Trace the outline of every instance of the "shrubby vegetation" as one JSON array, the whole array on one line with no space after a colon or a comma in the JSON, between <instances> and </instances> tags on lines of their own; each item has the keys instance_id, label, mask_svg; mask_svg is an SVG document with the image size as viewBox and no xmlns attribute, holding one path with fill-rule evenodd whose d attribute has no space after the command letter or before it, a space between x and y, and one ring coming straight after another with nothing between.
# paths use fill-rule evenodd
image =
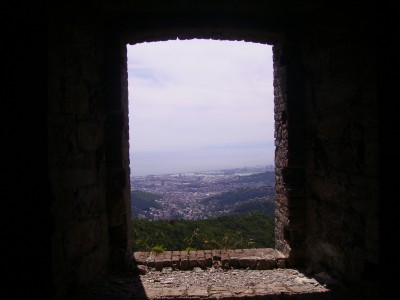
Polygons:
<instances>
[{"instance_id":1,"label":"shrubby vegetation","mask_svg":"<svg viewBox=\"0 0 400 300\"><path fill-rule=\"evenodd\" d=\"M216 218L203 220L191 221L177 219L171 220L150 221L132 219L133 251L149 251L153 249L174 250L235 249L246 248L274 248L274 219L259 212L250 212L237 216L224 216Z\"/></svg>"}]
</instances>

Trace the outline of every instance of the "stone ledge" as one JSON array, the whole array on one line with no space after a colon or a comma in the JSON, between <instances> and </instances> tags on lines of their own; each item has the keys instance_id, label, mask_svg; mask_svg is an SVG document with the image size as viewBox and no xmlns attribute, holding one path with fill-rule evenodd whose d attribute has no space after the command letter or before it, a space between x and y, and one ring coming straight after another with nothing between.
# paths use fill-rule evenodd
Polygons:
<instances>
[{"instance_id":1,"label":"stone ledge","mask_svg":"<svg viewBox=\"0 0 400 300\"><path fill-rule=\"evenodd\" d=\"M278 268L285 268L287 257L280 252L272 248L256 248L252 249L217 250L178 251L166 251L162 253L150 252L133 252L132 259L135 265L144 265L157 270L161 270L165 267L169 267L178 270L191 270L197 267L204 269L210 267L220 267L224 269L236 268L239 269L249 269L264 270Z\"/></svg>"}]
</instances>

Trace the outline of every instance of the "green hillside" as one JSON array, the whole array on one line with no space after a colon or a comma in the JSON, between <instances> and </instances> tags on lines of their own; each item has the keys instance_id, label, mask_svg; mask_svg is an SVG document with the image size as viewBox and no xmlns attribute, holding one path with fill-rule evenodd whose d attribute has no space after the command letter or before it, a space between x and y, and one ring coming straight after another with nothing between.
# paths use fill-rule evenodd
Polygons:
<instances>
[{"instance_id":1,"label":"green hillside","mask_svg":"<svg viewBox=\"0 0 400 300\"><path fill-rule=\"evenodd\" d=\"M275 200L267 197L262 197L264 198L259 198L251 199L242 203L233 206L227 213L228 215L233 216L241 215L250 212L256 211L264 214L268 216L273 217L275 216Z\"/></svg>"},{"instance_id":2,"label":"green hillside","mask_svg":"<svg viewBox=\"0 0 400 300\"><path fill-rule=\"evenodd\" d=\"M216 215L237 215L240 211L243 213L251 211L259 211L269 216L274 217L275 187L261 187L259 188L242 188L230 191L214 196L203 199L200 202Z\"/></svg>"},{"instance_id":3,"label":"green hillside","mask_svg":"<svg viewBox=\"0 0 400 300\"><path fill-rule=\"evenodd\" d=\"M211 219L194 221L180 220L157 221L141 220L132 220L133 251L148 251L155 246L162 246L167 250L184 250L190 247L198 250L213 249L265 248L274 248L274 219L259 212L250 212L239 216L225 216Z\"/></svg>"}]
</instances>

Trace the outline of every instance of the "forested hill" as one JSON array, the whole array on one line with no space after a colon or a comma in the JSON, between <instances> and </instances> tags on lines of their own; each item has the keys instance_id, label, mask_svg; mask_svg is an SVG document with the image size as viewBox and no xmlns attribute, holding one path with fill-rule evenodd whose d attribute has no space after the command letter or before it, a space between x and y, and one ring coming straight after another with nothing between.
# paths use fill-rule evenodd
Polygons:
<instances>
[{"instance_id":1,"label":"forested hill","mask_svg":"<svg viewBox=\"0 0 400 300\"><path fill-rule=\"evenodd\" d=\"M138 218L139 215L143 215L147 217L151 217L149 215L150 209L151 207L156 208L161 208L160 204L155 201L162 198L162 196L157 194L147 192L138 190L133 190L135 191L131 191L131 214L132 218Z\"/></svg>"},{"instance_id":2,"label":"forested hill","mask_svg":"<svg viewBox=\"0 0 400 300\"><path fill-rule=\"evenodd\" d=\"M257 211L262 213L271 217L275 215L275 187L261 187L259 188L242 188L227 192L201 200L201 203L206 206L208 210L213 211L215 215L238 215L253 211Z\"/></svg>"}]
</instances>

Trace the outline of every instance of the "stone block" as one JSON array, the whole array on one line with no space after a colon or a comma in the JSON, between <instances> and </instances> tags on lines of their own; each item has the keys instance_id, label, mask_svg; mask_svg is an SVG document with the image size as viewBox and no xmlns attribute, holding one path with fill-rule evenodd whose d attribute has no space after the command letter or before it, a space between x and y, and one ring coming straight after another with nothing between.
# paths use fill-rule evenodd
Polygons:
<instances>
[{"instance_id":1,"label":"stone block","mask_svg":"<svg viewBox=\"0 0 400 300\"><path fill-rule=\"evenodd\" d=\"M248 256L240 259L240 264L241 268L245 268L256 269L257 265L257 257L252 256Z\"/></svg>"},{"instance_id":2,"label":"stone block","mask_svg":"<svg viewBox=\"0 0 400 300\"><path fill-rule=\"evenodd\" d=\"M211 267L212 265L212 260L210 259L208 260L204 258L198 258L197 261L197 263L199 267L204 269L208 267Z\"/></svg>"},{"instance_id":3,"label":"stone block","mask_svg":"<svg viewBox=\"0 0 400 300\"><path fill-rule=\"evenodd\" d=\"M211 252L213 260L219 260L220 262L221 258L221 251L219 250L212 250L212 252Z\"/></svg>"},{"instance_id":4,"label":"stone block","mask_svg":"<svg viewBox=\"0 0 400 300\"><path fill-rule=\"evenodd\" d=\"M266 270L276 268L276 260L271 260L263 258L264 259L260 259L257 261L257 265L256 269L261 270Z\"/></svg>"},{"instance_id":5,"label":"stone block","mask_svg":"<svg viewBox=\"0 0 400 300\"><path fill-rule=\"evenodd\" d=\"M197 259L204 258L205 258L205 254L203 250L200 250L196 251L196 257Z\"/></svg>"},{"instance_id":6,"label":"stone block","mask_svg":"<svg viewBox=\"0 0 400 300\"><path fill-rule=\"evenodd\" d=\"M165 262L162 256L159 256L155 258L154 263L154 268L159 271L165 266L164 263Z\"/></svg>"},{"instance_id":7,"label":"stone block","mask_svg":"<svg viewBox=\"0 0 400 300\"><path fill-rule=\"evenodd\" d=\"M230 263L229 261L230 267L235 268L240 268L240 259L237 257L230 257Z\"/></svg>"},{"instance_id":8,"label":"stone block","mask_svg":"<svg viewBox=\"0 0 400 300\"><path fill-rule=\"evenodd\" d=\"M173 265L172 259L168 258L165 258L163 262L163 268L167 267L171 267L172 269Z\"/></svg>"},{"instance_id":9,"label":"stone block","mask_svg":"<svg viewBox=\"0 0 400 300\"><path fill-rule=\"evenodd\" d=\"M151 268L155 268L155 255L154 255L150 253L146 260L146 265Z\"/></svg>"},{"instance_id":10,"label":"stone block","mask_svg":"<svg viewBox=\"0 0 400 300\"><path fill-rule=\"evenodd\" d=\"M181 258L180 263L180 269L183 270L189 270L189 260L186 258Z\"/></svg>"},{"instance_id":11,"label":"stone block","mask_svg":"<svg viewBox=\"0 0 400 300\"><path fill-rule=\"evenodd\" d=\"M224 251L224 253L221 253L221 267L225 269L231 268L230 267L230 259L228 254L227 251Z\"/></svg>"},{"instance_id":12,"label":"stone block","mask_svg":"<svg viewBox=\"0 0 400 300\"><path fill-rule=\"evenodd\" d=\"M167 260L169 259L169 261L172 257L173 252L171 251L165 251L164 253L163 251L164 259Z\"/></svg>"},{"instance_id":13,"label":"stone block","mask_svg":"<svg viewBox=\"0 0 400 300\"><path fill-rule=\"evenodd\" d=\"M180 269L180 257L178 256L173 256L171 260L172 267L171 265L171 267L175 269Z\"/></svg>"},{"instance_id":14,"label":"stone block","mask_svg":"<svg viewBox=\"0 0 400 300\"><path fill-rule=\"evenodd\" d=\"M284 258L277 258L276 263L276 267L279 268L286 268L287 266L286 259Z\"/></svg>"},{"instance_id":15,"label":"stone block","mask_svg":"<svg viewBox=\"0 0 400 300\"><path fill-rule=\"evenodd\" d=\"M195 259L189 259L188 261L189 269L192 269L199 266L197 260Z\"/></svg>"},{"instance_id":16,"label":"stone block","mask_svg":"<svg viewBox=\"0 0 400 300\"><path fill-rule=\"evenodd\" d=\"M230 263L229 259L223 259L225 260L221 260L221 268L225 269L229 269L231 266L230 267Z\"/></svg>"},{"instance_id":17,"label":"stone block","mask_svg":"<svg viewBox=\"0 0 400 300\"><path fill-rule=\"evenodd\" d=\"M135 252L133 255L133 262L137 264L144 264L144 265L146 264L146 260L148 256L148 252Z\"/></svg>"},{"instance_id":18,"label":"stone block","mask_svg":"<svg viewBox=\"0 0 400 300\"><path fill-rule=\"evenodd\" d=\"M269 254L274 255L276 251L275 249L271 248L266 248L262 249L263 251L263 253L264 255Z\"/></svg>"}]
</instances>

